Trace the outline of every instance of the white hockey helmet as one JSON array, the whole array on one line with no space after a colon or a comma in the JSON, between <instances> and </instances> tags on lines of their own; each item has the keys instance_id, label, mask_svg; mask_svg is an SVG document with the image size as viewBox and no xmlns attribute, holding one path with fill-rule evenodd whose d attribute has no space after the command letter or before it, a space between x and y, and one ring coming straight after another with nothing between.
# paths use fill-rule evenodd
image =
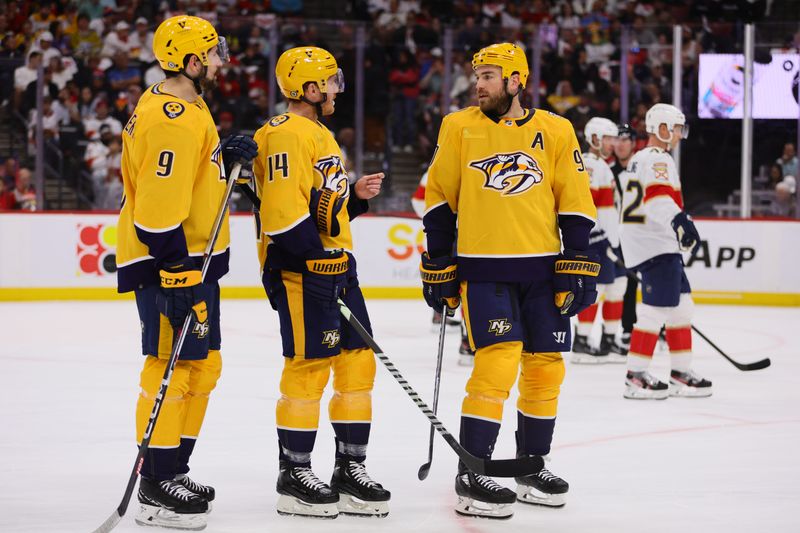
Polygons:
<instances>
[{"instance_id":1,"label":"white hockey helmet","mask_svg":"<svg viewBox=\"0 0 800 533\"><path fill-rule=\"evenodd\" d=\"M669 143L672 139L673 126L682 125L682 138L687 139L689 128L686 123L686 119L684 113L674 106L668 104L658 103L653 106L647 111L645 121L647 133L654 134L660 141ZM665 124L671 136L667 139L662 138L659 133L659 125Z\"/></svg>"},{"instance_id":2,"label":"white hockey helmet","mask_svg":"<svg viewBox=\"0 0 800 533\"><path fill-rule=\"evenodd\" d=\"M599 117L592 117L586 124L584 128L584 135L587 142L591 147L597 150L600 150L602 145L602 137L607 136L616 138L619 134L618 126L612 121L608 119ZM598 141L597 145L593 143L593 136L597 137Z\"/></svg>"}]
</instances>

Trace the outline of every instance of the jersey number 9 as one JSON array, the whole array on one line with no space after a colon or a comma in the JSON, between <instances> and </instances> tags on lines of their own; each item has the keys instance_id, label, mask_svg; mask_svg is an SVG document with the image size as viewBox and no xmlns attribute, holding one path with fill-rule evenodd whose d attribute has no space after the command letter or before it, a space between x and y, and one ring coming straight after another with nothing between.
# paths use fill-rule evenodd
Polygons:
<instances>
[{"instance_id":1,"label":"jersey number 9","mask_svg":"<svg viewBox=\"0 0 800 533\"><path fill-rule=\"evenodd\" d=\"M157 177L166 178L172 174L174 159L174 152L165 150L159 154L158 163L158 169L156 172Z\"/></svg>"}]
</instances>

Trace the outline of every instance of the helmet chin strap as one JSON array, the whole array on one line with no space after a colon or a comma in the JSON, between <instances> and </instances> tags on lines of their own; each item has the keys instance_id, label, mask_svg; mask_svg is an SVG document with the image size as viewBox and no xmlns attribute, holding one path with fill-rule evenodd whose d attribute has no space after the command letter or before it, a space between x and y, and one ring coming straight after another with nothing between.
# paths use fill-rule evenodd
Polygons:
<instances>
[{"instance_id":1,"label":"helmet chin strap","mask_svg":"<svg viewBox=\"0 0 800 533\"><path fill-rule=\"evenodd\" d=\"M658 140L665 143L670 144L672 141L674 135L674 131L669 129L670 133L670 134L669 138L665 139L661 137L660 132L660 128L657 128L655 134Z\"/></svg>"},{"instance_id":2,"label":"helmet chin strap","mask_svg":"<svg viewBox=\"0 0 800 533\"><path fill-rule=\"evenodd\" d=\"M203 70L200 76L194 78L189 75L184 68L179 71L179 73L188 79L193 83L196 93L200 96L202 96L203 90L202 91L201 81L206 75L207 71L207 67L203 65Z\"/></svg>"},{"instance_id":3,"label":"helmet chin strap","mask_svg":"<svg viewBox=\"0 0 800 533\"><path fill-rule=\"evenodd\" d=\"M322 106L327 100L327 93L322 93L322 100L319 102L313 102L307 99L304 95L300 97L300 100L311 105L315 108L317 115L317 120L320 120L323 116Z\"/></svg>"}]
</instances>

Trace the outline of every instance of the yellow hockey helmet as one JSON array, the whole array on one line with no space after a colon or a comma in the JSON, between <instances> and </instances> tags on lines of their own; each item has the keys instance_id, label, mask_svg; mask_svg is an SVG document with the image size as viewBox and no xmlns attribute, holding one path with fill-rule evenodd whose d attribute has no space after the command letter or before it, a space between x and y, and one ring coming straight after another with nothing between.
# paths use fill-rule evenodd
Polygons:
<instances>
[{"instance_id":1,"label":"yellow hockey helmet","mask_svg":"<svg viewBox=\"0 0 800 533\"><path fill-rule=\"evenodd\" d=\"M491 65L500 67L502 71L502 78L509 79L514 72L519 74L521 86L525 88L529 74L529 69L527 59L522 48L512 43L500 43L484 47L473 56L472 63L473 70L483 65Z\"/></svg>"},{"instance_id":2,"label":"yellow hockey helmet","mask_svg":"<svg viewBox=\"0 0 800 533\"><path fill-rule=\"evenodd\" d=\"M196 55L204 66L208 66L208 51L218 45L222 61L227 61L227 49L224 39L219 37L213 25L204 19L195 16L179 15L165 20L158 27L153 38L153 53L163 69L167 71L180 72L184 67L184 60L187 55Z\"/></svg>"},{"instance_id":3,"label":"yellow hockey helmet","mask_svg":"<svg viewBox=\"0 0 800 533\"><path fill-rule=\"evenodd\" d=\"M276 64L275 72L278 85L283 95L291 99L301 99L304 95L304 85L309 82L313 82L317 84L321 92L327 92L329 83L335 86L335 92L344 92L344 81L342 72L332 54L322 48L305 46L289 49L282 53Z\"/></svg>"}]
</instances>

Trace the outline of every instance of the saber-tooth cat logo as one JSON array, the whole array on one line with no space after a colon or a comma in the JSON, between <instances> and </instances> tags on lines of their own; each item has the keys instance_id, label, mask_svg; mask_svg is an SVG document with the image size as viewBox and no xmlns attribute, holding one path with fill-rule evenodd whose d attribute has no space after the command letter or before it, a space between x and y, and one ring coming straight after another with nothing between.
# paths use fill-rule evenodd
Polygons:
<instances>
[{"instance_id":1,"label":"saber-tooth cat logo","mask_svg":"<svg viewBox=\"0 0 800 533\"><path fill-rule=\"evenodd\" d=\"M470 162L469 166L483 172L485 179L484 188L496 190L503 196L519 195L527 191L536 184L543 181L543 173L535 159L526 153L519 151L514 153L496 154L487 158Z\"/></svg>"}]
</instances>

